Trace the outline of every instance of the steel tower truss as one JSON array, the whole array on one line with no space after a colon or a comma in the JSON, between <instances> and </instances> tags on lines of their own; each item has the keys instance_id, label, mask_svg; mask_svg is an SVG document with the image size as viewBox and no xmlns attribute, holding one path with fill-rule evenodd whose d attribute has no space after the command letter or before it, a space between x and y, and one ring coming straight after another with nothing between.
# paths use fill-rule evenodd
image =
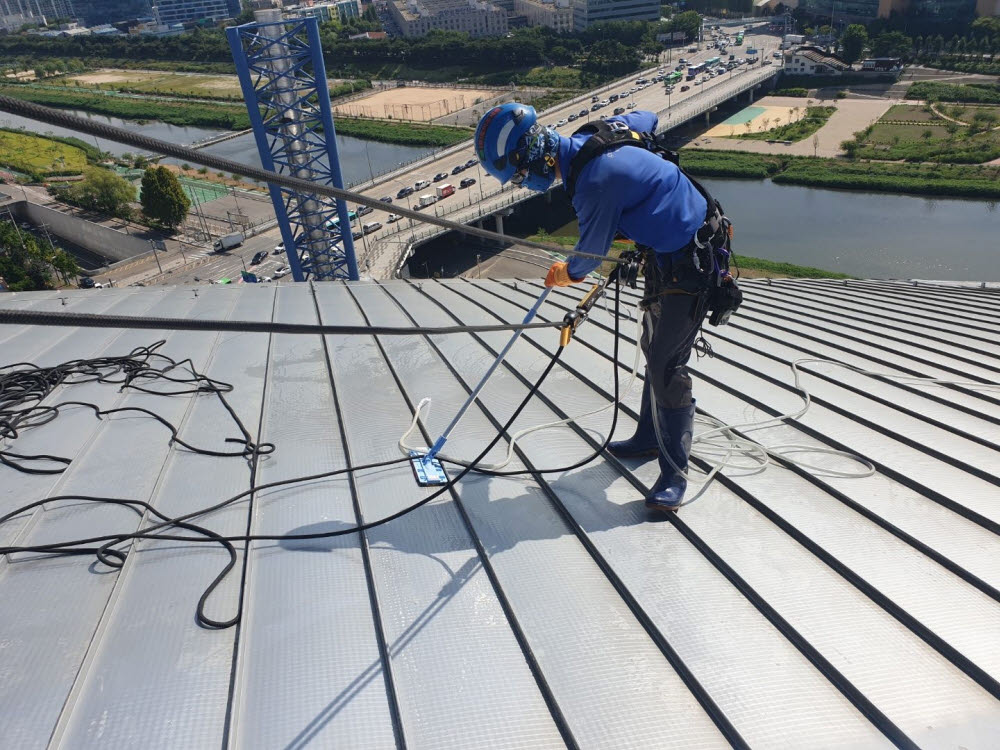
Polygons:
<instances>
[{"instance_id":1,"label":"steel tower truss","mask_svg":"<svg viewBox=\"0 0 1000 750\"><path fill-rule=\"evenodd\" d=\"M317 18L282 19L279 10L256 11L256 22L226 29L263 168L343 189L343 186ZM269 184L269 189L294 280L359 279L347 206L342 202ZM342 234L338 227L348 228Z\"/></svg>"}]
</instances>

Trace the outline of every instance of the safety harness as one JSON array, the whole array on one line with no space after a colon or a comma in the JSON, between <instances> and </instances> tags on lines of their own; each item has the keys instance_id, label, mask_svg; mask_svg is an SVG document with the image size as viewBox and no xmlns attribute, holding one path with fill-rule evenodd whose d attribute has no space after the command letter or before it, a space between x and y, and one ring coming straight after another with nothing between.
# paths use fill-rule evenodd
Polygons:
<instances>
[{"instance_id":1,"label":"safety harness","mask_svg":"<svg viewBox=\"0 0 1000 750\"><path fill-rule=\"evenodd\" d=\"M726 217L721 205L700 182L683 169L676 151L667 149L653 133L634 131L621 121L596 120L577 129L572 135L584 134L589 136L570 162L568 175L563 178L564 186L571 201L575 195L577 179L589 162L607 151L626 146L638 146L654 153L675 165L705 199L707 207L705 220L692 239L680 252L688 254L695 269L705 280L708 297L709 323L715 326L725 324L742 301L742 294L730 272L730 261L733 256L731 243L733 234L731 221ZM646 263L652 263L655 253L651 247L636 245ZM628 277L628 282L634 288L638 273L636 268Z\"/></svg>"}]
</instances>

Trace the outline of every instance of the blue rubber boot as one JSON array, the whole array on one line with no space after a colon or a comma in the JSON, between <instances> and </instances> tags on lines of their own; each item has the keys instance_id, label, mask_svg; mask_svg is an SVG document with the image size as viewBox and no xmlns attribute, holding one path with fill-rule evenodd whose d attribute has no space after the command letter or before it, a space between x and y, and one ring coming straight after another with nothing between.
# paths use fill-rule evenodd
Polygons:
<instances>
[{"instance_id":1,"label":"blue rubber boot","mask_svg":"<svg viewBox=\"0 0 1000 750\"><path fill-rule=\"evenodd\" d=\"M653 456L659 453L653 422L652 409L652 399L648 377L644 382L641 400L640 411L635 433L629 439L609 443L607 450L617 458L628 458Z\"/></svg>"},{"instance_id":2,"label":"blue rubber boot","mask_svg":"<svg viewBox=\"0 0 1000 750\"><path fill-rule=\"evenodd\" d=\"M691 406L674 409L665 409L657 406L657 419L660 436L666 456L661 451L658 456L661 473L645 503L647 508L664 512L676 512L680 507L688 482L677 470L687 471L693 433L693 425L695 413L695 404L693 400Z\"/></svg>"}]
</instances>

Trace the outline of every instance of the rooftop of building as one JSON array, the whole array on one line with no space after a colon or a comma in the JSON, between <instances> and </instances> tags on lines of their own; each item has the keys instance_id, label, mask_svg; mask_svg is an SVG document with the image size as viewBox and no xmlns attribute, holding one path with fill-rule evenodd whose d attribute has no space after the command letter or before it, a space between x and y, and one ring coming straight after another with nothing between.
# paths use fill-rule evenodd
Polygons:
<instances>
[{"instance_id":1,"label":"rooftop of building","mask_svg":"<svg viewBox=\"0 0 1000 750\"><path fill-rule=\"evenodd\" d=\"M754 280L741 282L746 300L729 326L705 329L715 355L690 362L700 417L741 425L801 410L789 365L802 357L840 361L801 364L812 406L799 417L742 434L812 468L777 459L763 470L743 458L675 516L653 519L641 502L656 473L655 463L599 457L573 469L605 439L611 412L524 437L509 469L528 469L524 476L467 475L446 495L368 533L313 540L263 540L236 547L237 567L206 602L215 619L242 618L234 628L206 629L195 622L197 600L230 557L219 545L165 540L138 541L119 571L86 556L11 555L0 560L0 730L8 747L119 745L181 747L787 747L990 747L1000 731L1000 392L1000 296L997 289L884 281ZM58 494L139 498L171 517L255 488L245 499L196 521L221 534L321 533L386 516L426 496L406 463L266 489L275 481L400 457L397 444L421 398L434 398L421 443L439 434L510 335L506 332L376 336L0 325L0 365L52 366L77 358L119 356L163 338L162 352L234 387L227 400L256 443L273 442L274 452L253 461L191 452L145 412L119 412L97 420L91 408L65 405L57 419L22 433L10 450L72 458L61 475L24 474L0 463L0 514ZM372 326L444 326L519 322L542 289L537 281L402 281L137 288L3 294L0 309L219 320ZM623 311L621 351L613 362L614 307L597 306L512 430L592 411L612 402L614 366L624 383L632 366L635 324ZM487 445L552 357L559 333L541 328L524 332L444 451L470 459ZM98 382L59 386L45 401L147 408L178 427L177 437L201 449L232 450L233 423L214 395L156 395ZM51 501L0 525L0 544L32 544L134 530L150 520L128 508L78 500ZM555 289L539 310L542 320L560 321L587 289ZM624 394L619 436L634 427L640 387ZM872 462L874 475L849 479L859 465L826 449L844 450ZM486 459L497 462L507 450L505 439ZM639 298L628 289L622 307L632 308Z\"/></svg>"},{"instance_id":2,"label":"rooftop of building","mask_svg":"<svg viewBox=\"0 0 1000 750\"><path fill-rule=\"evenodd\" d=\"M838 70L851 70L850 64L835 55L820 47L808 46L798 46L792 50L792 53L800 56L817 63L823 64Z\"/></svg>"}]
</instances>

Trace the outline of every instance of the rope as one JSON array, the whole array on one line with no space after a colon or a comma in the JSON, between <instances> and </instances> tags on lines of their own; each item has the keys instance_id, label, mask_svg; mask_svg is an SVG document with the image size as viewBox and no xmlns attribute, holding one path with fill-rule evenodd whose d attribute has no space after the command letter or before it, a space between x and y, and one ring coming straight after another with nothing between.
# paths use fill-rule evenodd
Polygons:
<instances>
[{"instance_id":1,"label":"rope","mask_svg":"<svg viewBox=\"0 0 1000 750\"><path fill-rule=\"evenodd\" d=\"M393 204L390 209L388 204L367 196L333 186L280 174L139 134L116 126L83 118L30 102L0 95L0 110L68 129L131 146L138 149L173 157L218 171L240 174L260 182L278 185L305 195L322 196L348 201L444 228L504 244L509 243L512 238L491 231L451 221ZM517 238L517 244L550 252L605 261L619 262L614 257L566 249L558 245Z\"/></svg>"},{"instance_id":2,"label":"rope","mask_svg":"<svg viewBox=\"0 0 1000 750\"><path fill-rule=\"evenodd\" d=\"M517 330L560 327L560 322L539 322L524 324L505 324L470 326L424 327L348 326L247 321L207 320L127 316L65 312L53 312L26 310L0 309L0 324L56 326L74 326L88 328L115 328L198 331L250 332L300 334L347 335L429 335L465 333L513 331Z\"/></svg>"}]
</instances>

